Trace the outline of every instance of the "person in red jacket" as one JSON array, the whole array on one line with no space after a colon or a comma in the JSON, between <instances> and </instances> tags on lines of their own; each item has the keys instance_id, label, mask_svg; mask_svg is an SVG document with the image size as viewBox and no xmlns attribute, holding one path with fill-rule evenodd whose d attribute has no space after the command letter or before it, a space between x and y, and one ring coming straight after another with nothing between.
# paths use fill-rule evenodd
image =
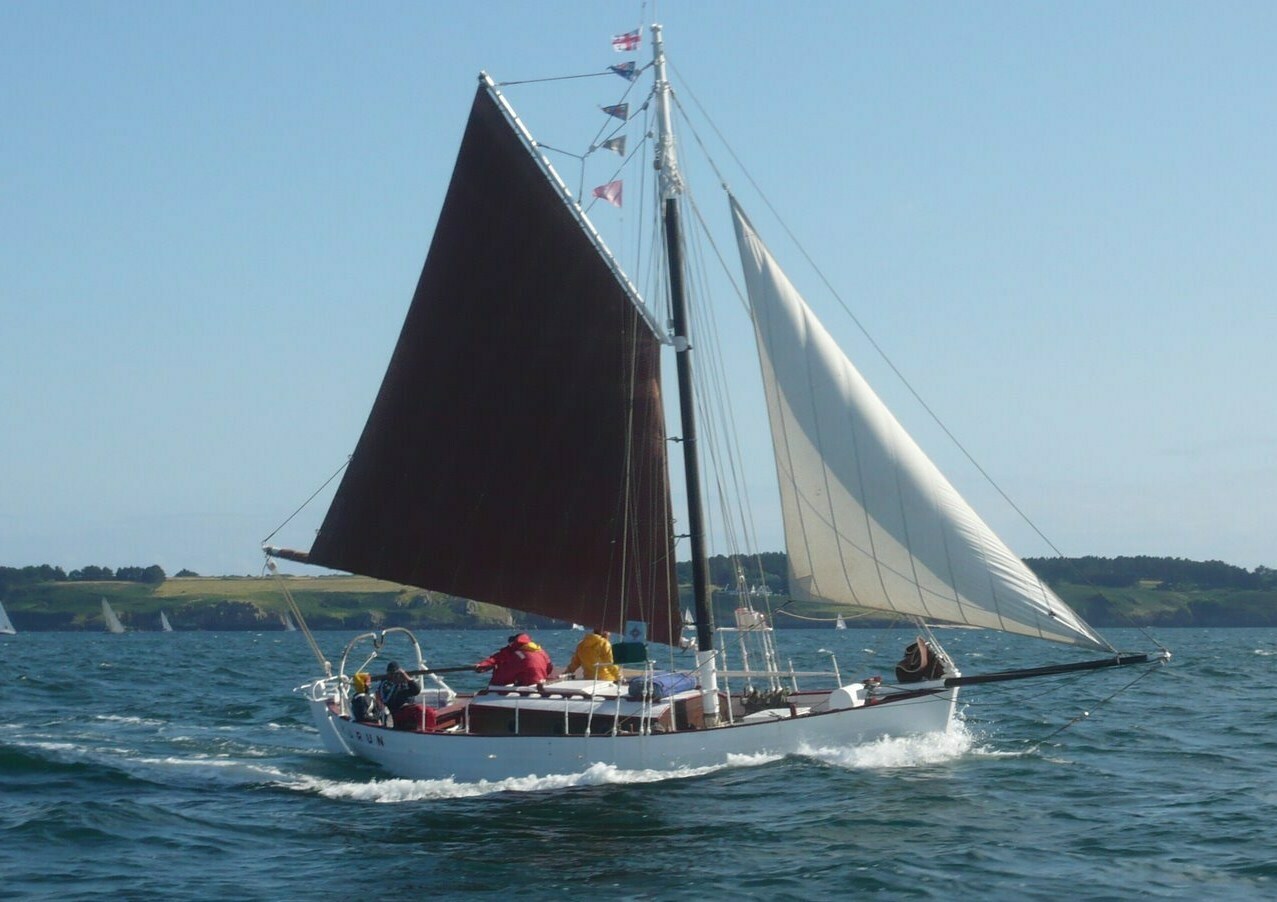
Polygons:
<instances>
[{"instance_id":1,"label":"person in red jacket","mask_svg":"<svg viewBox=\"0 0 1277 902\"><path fill-rule=\"evenodd\" d=\"M475 665L476 672L492 671L489 685L536 685L547 680L554 666L547 653L524 632L510 637L507 645Z\"/></svg>"}]
</instances>

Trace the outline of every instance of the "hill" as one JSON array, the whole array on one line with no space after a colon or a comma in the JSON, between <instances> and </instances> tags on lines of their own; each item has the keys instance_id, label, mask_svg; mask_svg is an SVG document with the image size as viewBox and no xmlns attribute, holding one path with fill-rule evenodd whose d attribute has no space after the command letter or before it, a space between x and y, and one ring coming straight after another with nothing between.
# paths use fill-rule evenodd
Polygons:
<instances>
[{"instance_id":1,"label":"hill","mask_svg":"<svg viewBox=\"0 0 1277 902\"><path fill-rule=\"evenodd\" d=\"M155 568L120 568L133 579L87 579L83 577L113 574L105 568L86 568L70 578L56 567L0 568L0 594L18 630L102 630L100 598L107 598L127 628L157 630L161 610L177 630L282 630L281 617L287 606L280 583L273 578L181 576L156 580ZM1201 562L1155 557L1027 559L1027 563L1086 620L1098 628L1134 626L1277 627L1277 571L1262 566L1250 571L1215 561ZM369 630L395 625L422 628L551 628L567 626L559 621L414 588L355 576L292 577L280 578L313 629ZM749 559L755 573L745 581L771 592L768 602L773 612L783 606L788 616L776 616L777 626L788 628L828 628L839 610L829 606L786 604L785 557L780 552ZM711 580L719 586L728 585L739 568L736 561L720 556L711 559ZM716 594L716 615L723 624L731 617L737 596L725 590ZM857 625L891 625L877 613L852 621Z\"/></svg>"},{"instance_id":2,"label":"hill","mask_svg":"<svg viewBox=\"0 0 1277 902\"><path fill-rule=\"evenodd\" d=\"M158 630L159 612L164 611L175 630L283 630L282 616L288 606L279 582L272 578L232 577L183 577L168 579L158 586L124 581L58 581L36 582L10 588L3 602L18 630L103 630L100 600L106 597L127 629ZM503 608L357 576L281 578L312 629L372 629L396 625L447 628L499 628L512 625L510 612ZM549 621L533 618L526 625L539 626Z\"/></svg>"}]
</instances>

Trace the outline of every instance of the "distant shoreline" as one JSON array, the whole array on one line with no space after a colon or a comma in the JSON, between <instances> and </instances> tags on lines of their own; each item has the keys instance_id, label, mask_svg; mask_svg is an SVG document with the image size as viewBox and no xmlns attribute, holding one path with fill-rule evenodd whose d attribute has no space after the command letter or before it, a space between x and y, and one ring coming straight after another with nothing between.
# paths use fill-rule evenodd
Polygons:
<instances>
[{"instance_id":1,"label":"distant shoreline","mask_svg":"<svg viewBox=\"0 0 1277 902\"><path fill-rule=\"evenodd\" d=\"M243 576L203 577L171 577L156 585L116 580L37 582L10 587L0 599L18 631L90 632L103 630L100 599L107 598L126 627L141 631L159 631L159 614L163 610L176 631L282 631L286 602L275 578ZM356 630L402 626L424 629L568 628L568 624L553 619L359 576L281 576L312 630ZM1179 588L1147 580L1136 586L1111 588L1060 582L1051 587L1095 628L1146 627L1214 627L1237 628L1277 626L1277 590ZM774 617L774 626L787 630L831 629L839 609L830 606L790 604L787 609L808 619ZM902 625L877 615L852 619L854 612L843 610L851 627L882 629ZM724 593L716 604L723 623L733 606L730 594ZM773 611L785 602L783 593L770 596Z\"/></svg>"}]
</instances>

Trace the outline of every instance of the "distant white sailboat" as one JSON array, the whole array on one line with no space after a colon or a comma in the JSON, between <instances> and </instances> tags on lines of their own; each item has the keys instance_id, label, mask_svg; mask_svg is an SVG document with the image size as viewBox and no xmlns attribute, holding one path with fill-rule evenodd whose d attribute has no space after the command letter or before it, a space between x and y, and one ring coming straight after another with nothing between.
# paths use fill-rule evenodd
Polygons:
<instances>
[{"instance_id":1,"label":"distant white sailboat","mask_svg":"<svg viewBox=\"0 0 1277 902\"><path fill-rule=\"evenodd\" d=\"M285 631L296 631L296 626L289 613L286 611L280 614L281 625Z\"/></svg>"},{"instance_id":2,"label":"distant white sailboat","mask_svg":"<svg viewBox=\"0 0 1277 902\"><path fill-rule=\"evenodd\" d=\"M105 623L106 630L111 633L124 633L126 630L104 596L101 600L102 612Z\"/></svg>"},{"instance_id":3,"label":"distant white sailboat","mask_svg":"<svg viewBox=\"0 0 1277 902\"><path fill-rule=\"evenodd\" d=\"M835 629L839 630L843 630L847 629L846 624L842 615L838 615L836 619L835 625Z\"/></svg>"},{"instance_id":4,"label":"distant white sailboat","mask_svg":"<svg viewBox=\"0 0 1277 902\"><path fill-rule=\"evenodd\" d=\"M2 604L0 604L0 634L7 635L13 635L17 632L7 614Z\"/></svg>"},{"instance_id":5,"label":"distant white sailboat","mask_svg":"<svg viewBox=\"0 0 1277 902\"><path fill-rule=\"evenodd\" d=\"M172 632L173 629L166 616L165 612L161 611L160 614L160 623L161 631L166 632Z\"/></svg>"}]
</instances>

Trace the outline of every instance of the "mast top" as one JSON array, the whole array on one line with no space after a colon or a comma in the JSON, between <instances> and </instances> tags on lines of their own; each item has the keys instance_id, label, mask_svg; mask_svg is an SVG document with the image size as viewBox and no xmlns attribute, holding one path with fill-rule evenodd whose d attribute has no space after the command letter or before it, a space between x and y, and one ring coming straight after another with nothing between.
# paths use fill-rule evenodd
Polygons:
<instances>
[{"instance_id":1,"label":"mast top","mask_svg":"<svg viewBox=\"0 0 1277 902\"><path fill-rule=\"evenodd\" d=\"M657 136L654 165L659 174L662 200L682 195L683 189L682 177L679 170L672 129L670 106L671 89L666 73L666 64L663 46L662 27L654 23L651 27L654 59Z\"/></svg>"}]
</instances>

